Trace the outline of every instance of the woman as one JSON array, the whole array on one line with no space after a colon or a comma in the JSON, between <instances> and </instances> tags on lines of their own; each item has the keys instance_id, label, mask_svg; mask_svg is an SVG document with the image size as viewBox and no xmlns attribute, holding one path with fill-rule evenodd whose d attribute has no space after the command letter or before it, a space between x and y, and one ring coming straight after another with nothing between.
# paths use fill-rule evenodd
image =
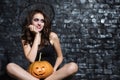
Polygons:
<instances>
[{"instance_id":1,"label":"woman","mask_svg":"<svg viewBox=\"0 0 120 80\"><path fill-rule=\"evenodd\" d=\"M42 11L38 10L34 10L28 15L26 23L24 27L23 28L23 34L21 38L23 48L24 52L24 54L26 57L31 63L38 60L40 53L42 53L42 60L46 60L50 62L52 65L54 69L54 72L48 77L43 80L61 80L68 76L69 76L77 72L78 68L77 64L73 62L66 64L62 67L58 69L58 68L62 62L63 61L63 57L60 45L59 39L56 33L51 31L51 23L49 19ZM8 74L19 80L39 80L39 79L33 76L21 67L18 65L14 63L9 63L7 66L7 70ZM55 56L56 54L56 58Z\"/></svg>"}]
</instances>

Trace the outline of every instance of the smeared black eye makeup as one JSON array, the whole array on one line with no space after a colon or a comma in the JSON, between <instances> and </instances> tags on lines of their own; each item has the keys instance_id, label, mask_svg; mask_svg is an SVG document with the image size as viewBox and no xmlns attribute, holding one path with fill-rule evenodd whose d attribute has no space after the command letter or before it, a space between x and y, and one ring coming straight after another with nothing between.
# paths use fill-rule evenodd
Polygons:
<instances>
[{"instance_id":1,"label":"smeared black eye makeup","mask_svg":"<svg viewBox=\"0 0 120 80\"><path fill-rule=\"evenodd\" d=\"M45 20L43 19L40 20L43 22L45 22Z\"/></svg>"},{"instance_id":2,"label":"smeared black eye makeup","mask_svg":"<svg viewBox=\"0 0 120 80\"><path fill-rule=\"evenodd\" d=\"M36 21L40 21L39 20L38 18L36 18L32 20Z\"/></svg>"},{"instance_id":3,"label":"smeared black eye makeup","mask_svg":"<svg viewBox=\"0 0 120 80\"><path fill-rule=\"evenodd\" d=\"M38 21L39 21L43 23L46 21L43 19L34 18L33 21L37 22Z\"/></svg>"}]
</instances>

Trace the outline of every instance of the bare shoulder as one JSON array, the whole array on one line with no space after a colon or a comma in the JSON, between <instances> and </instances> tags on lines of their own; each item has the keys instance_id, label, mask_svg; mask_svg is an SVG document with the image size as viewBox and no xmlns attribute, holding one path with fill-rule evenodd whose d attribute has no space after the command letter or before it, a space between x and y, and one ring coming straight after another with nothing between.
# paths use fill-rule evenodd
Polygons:
<instances>
[{"instance_id":1,"label":"bare shoulder","mask_svg":"<svg viewBox=\"0 0 120 80\"><path fill-rule=\"evenodd\" d=\"M58 36L55 32L51 32L50 35L50 39L57 39L58 37Z\"/></svg>"},{"instance_id":2,"label":"bare shoulder","mask_svg":"<svg viewBox=\"0 0 120 80\"><path fill-rule=\"evenodd\" d=\"M50 35L50 40L51 44L53 44L57 41L59 41L58 35L54 32L51 32Z\"/></svg>"},{"instance_id":3,"label":"bare shoulder","mask_svg":"<svg viewBox=\"0 0 120 80\"><path fill-rule=\"evenodd\" d=\"M23 46L28 46L29 45L28 42L27 44L25 40L21 39L21 42Z\"/></svg>"},{"instance_id":4,"label":"bare shoulder","mask_svg":"<svg viewBox=\"0 0 120 80\"><path fill-rule=\"evenodd\" d=\"M25 42L25 40L21 39L22 44L26 43Z\"/></svg>"}]
</instances>

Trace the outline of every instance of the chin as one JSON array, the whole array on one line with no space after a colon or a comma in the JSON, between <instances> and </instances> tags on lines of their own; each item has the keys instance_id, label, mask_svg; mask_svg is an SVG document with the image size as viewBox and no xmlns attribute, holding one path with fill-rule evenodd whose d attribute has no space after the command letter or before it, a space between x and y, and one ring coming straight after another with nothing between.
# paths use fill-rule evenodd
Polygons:
<instances>
[{"instance_id":1,"label":"chin","mask_svg":"<svg viewBox=\"0 0 120 80\"><path fill-rule=\"evenodd\" d=\"M41 29L37 31L39 32L43 31L41 30Z\"/></svg>"}]
</instances>

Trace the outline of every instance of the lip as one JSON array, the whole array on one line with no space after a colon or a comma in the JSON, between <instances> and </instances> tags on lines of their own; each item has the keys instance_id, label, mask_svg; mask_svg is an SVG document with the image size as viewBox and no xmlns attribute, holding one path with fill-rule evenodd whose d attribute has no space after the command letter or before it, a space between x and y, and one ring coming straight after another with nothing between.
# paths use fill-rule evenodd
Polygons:
<instances>
[{"instance_id":1,"label":"lip","mask_svg":"<svg viewBox=\"0 0 120 80\"><path fill-rule=\"evenodd\" d=\"M42 27L40 26L36 26L36 29L39 31L43 30L42 29Z\"/></svg>"},{"instance_id":2,"label":"lip","mask_svg":"<svg viewBox=\"0 0 120 80\"><path fill-rule=\"evenodd\" d=\"M41 26L37 26L37 29L41 29Z\"/></svg>"}]
</instances>

